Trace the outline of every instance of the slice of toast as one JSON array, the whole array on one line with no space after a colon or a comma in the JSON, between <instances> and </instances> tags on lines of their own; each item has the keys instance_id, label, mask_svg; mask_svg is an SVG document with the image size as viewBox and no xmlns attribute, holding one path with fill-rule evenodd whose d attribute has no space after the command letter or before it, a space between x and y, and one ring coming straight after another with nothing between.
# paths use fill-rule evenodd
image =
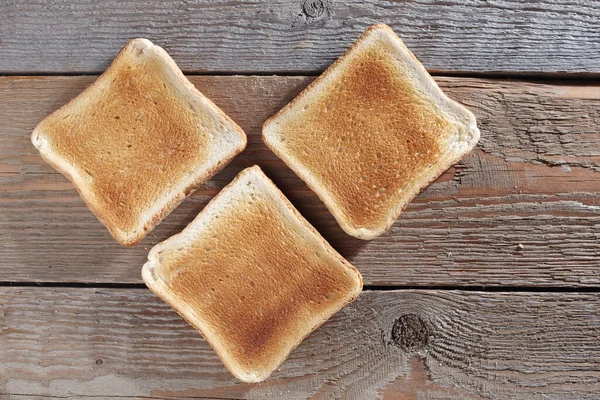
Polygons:
<instances>
[{"instance_id":1,"label":"slice of toast","mask_svg":"<svg viewBox=\"0 0 600 400\"><path fill-rule=\"evenodd\" d=\"M258 382L267 378L302 340L342 307L357 297L362 288L362 278L358 271L336 252L300 214L257 165L244 170L209 203L205 208L183 231L152 248L142 271L143 280L150 289L174 308L185 320L198 329L218 354L227 368L238 378L247 382Z\"/></svg>"},{"instance_id":2,"label":"slice of toast","mask_svg":"<svg viewBox=\"0 0 600 400\"><path fill-rule=\"evenodd\" d=\"M167 53L146 39L133 39L122 49L106 72L74 99L39 123L32 135L32 142L46 161L73 182L84 201L117 241L124 245L135 245L182 201L228 163L246 147L246 135L238 126L190 83Z\"/></svg>"},{"instance_id":3,"label":"slice of toast","mask_svg":"<svg viewBox=\"0 0 600 400\"><path fill-rule=\"evenodd\" d=\"M446 97L425 69L388 26L379 24L369 28L355 44L297 97L263 125L263 140L321 199L347 233L360 239L371 239L385 232L408 204L421 190L469 152L477 143L479 136L474 115L460 104Z\"/></svg>"}]
</instances>

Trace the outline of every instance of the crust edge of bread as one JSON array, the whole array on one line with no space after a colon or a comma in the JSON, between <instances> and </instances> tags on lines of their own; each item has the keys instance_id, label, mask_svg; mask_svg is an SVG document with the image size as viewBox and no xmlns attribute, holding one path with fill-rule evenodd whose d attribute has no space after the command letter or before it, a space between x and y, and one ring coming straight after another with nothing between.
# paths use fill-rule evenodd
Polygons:
<instances>
[{"instance_id":1,"label":"crust edge of bread","mask_svg":"<svg viewBox=\"0 0 600 400\"><path fill-rule=\"evenodd\" d=\"M107 229L113 238L123 246L135 246L184 200L200 187L204 183L227 165L244 150L247 144L247 137L244 131L216 105L199 91L185 76L175 62L163 48L144 38L133 38L118 53L105 72L75 97L47 116L37 124L31 135L31 142L38 150L41 156L46 162L72 182L80 196L95 216ZM145 220L141 220L132 231L124 231L120 229L108 218L103 217L103 208L95 199L94 193L89 187L89 177L67 162L56 152L52 151L49 147L49 141L44 134L43 126L46 121L51 119L60 111L66 108L85 101L86 92L90 89L103 85L102 78L107 76L117 68L115 61L119 60L129 48L138 46L150 50L175 73L180 84L187 88L191 95L202 97L216 113L230 123L240 140L237 147L233 149L215 166L209 169L203 174L188 182L183 191L171 196L167 203Z\"/></svg>"},{"instance_id":2,"label":"crust edge of bread","mask_svg":"<svg viewBox=\"0 0 600 400\"><path fill-rule=\"evenodd\" d=\"M347 234L363 240L371 240L387 232L411 201L426 187L434 181L446 170L467 155L476 145L480 136L475 117L471 111L445 94L414 55L388 25L380 23L369 27L346 52L333 63L318 77L312 82L297 96L276 113L265 121L262 128L262 138L265 144L301 178L313 192L315 192L337 221L340 226ZM372 34L381 29L389 34L401 51L412 60L414 66L418 71L418 76L412 80L417 81L428 88L429 93L445 103L443 109L447 112L455 115L459 114L469 122L461 124L465 132L470 134L469 139L463 142L460 151L445 159L441 160L429 167L436 167L419 181L392 207L387 215L386 222L375 228L370 229L352 224L345 216L335 200L320 189L320 182L306 178L311 174L308 170L297 163L284 151L280 150L271 138L275 130L272 125L322 81L328 75L335 72L336 68L362 43Z\"/></svg>"},{"instance_id":3,"label":"crust edge of bread","mask_svg":"<svg viewBox=\"0 0 600 400\"><path fill-rule=\"evenodd\" d=\"M143 265L141 274L144 282L151 291L171 306L180 316L197 330L214 350L228 370L237 378L244 382L253 383L264 381L285 361L293 350L307 337L324 323L327 319L322 321L311 327L307 334L291 346L290 351L282 355L276 360L274 369L263 369L252 371L247 371L240 367L229 357L227 352L217 341L218 335L213 332L198 319L194 318L192 310L171 294L166 284L156 273L156 269L161 267L158 261L158 253L169 246L169 242L176 242L188 228L193 229L192 225L197 218L196 216L182 231L159 243L152 248L148 255L148 261ZM212 203L216 201L225 190L232 190L235 183L244 178L249 174L256 173L260 174L268 186L275 189L274 194L283 201L284 205L300 222L308 228L318 241L326 247L344 267L352 271L356 277L356 286L353 292L348 293L348 297L341 302L340 306L333 311L332 316L344 307L355 300L362 292L363 284L362 276L359 271L336 251L331 246L309 222L300 214L286 197L266 175L258 165L254 165L243 170L223 189L214 197L208 203L200 213Z\"/></svg>"}]
</instances>

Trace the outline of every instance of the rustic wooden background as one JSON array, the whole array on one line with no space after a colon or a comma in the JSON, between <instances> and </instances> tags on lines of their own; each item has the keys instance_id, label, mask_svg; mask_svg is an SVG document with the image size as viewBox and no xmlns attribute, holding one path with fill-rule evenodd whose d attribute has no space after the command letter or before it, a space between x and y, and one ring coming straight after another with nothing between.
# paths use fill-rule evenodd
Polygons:
<instances>
[{"instance_id":1,"label":"rustic wooden background","mask_svg":"<svg viewBox=\"0 0 600 400\"><path fill-rule=\"evenodd\" d=\"M0 398L125 398L430 399L600 399L600 28L600 1L547 0L393 1L137 1L4 1L0 3L0 177ZM366 291L357 299L309 337L268 381L254 385L239 383L229 374L201 336L144 287L139 274L150 246L181 230L238 171L257 162L317 229L363 273ZM466 105L476 114L482 135L478 148L418 196L388 234L368 243L344 234L316 196L262 144L259 133L262 122L301 91L370 25L379 21L391 25L451 97ZM247 151L179 207L137 248L121 248L87 209L70 183L41 160L28 138L36 123L89 85L129 39L145 36L166 49L198 88L225 110L250 135Z\"/></svg>"}]
</instances>

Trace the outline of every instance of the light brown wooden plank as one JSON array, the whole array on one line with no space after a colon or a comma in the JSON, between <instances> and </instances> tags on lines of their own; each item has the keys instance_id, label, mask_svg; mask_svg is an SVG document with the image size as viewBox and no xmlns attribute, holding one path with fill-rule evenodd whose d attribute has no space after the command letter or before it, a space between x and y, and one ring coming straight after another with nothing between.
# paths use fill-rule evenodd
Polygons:
<instances>
[{"instance_id":1,"label":"light brown wooden plank","mask_svg":"<svg viewBox=\"0 0 600 400\"><path fill-rule=\"evenodd\" d=\"M101 398L146 396L177 399L189 397L300 399L304 398L391 399L596 399L600 383L600 293L492 293L449 291L366 291L352 305L345 308L303 342L266 382L254 385L238 382L227 372L206 342L170 308L146 290L55 288L5 288L0 289L0 396L22 394Z\"/></svg>"},{"instance_id":2,"label":"light brown wooden plank","mask_svg":"<svg viewBox=\"0 0 600 400\"><path fill-rule=\"evenodd\" d=\"M321 71L340 55L369 25L381 22L390 24L428 68L435 71L552 73L557 72L600 73L600 3L596 1L540 0L523 2L519 0L461 2L428 0L388 1L358 1L303 0L285 1L174 1L164 2L147 0L134 2L110 1L105 2L61 0L37 0L29 1L5 0L0 3L0 72L98 72L103 70L121 47L133 37L146 37L165 47L186 72L235 71L288 71L298 72Z\"/></svg>"},{"instance_id":3,"label":"light brown wooden plank","mask_svg":"<svg viewBox=\"0 0 600 400\"><path fill-rule=\"evenodd\" d=\"M362 271L366 285L499 285L522 286L596 286L600 284L600 130L600 87L533 84L529 82L441 77L437 79L450 96L462 101L477 114L482 134L480 147L417 197L388 234L367 243L344 234L319 200L295 175L264 146L260 138L261 123L305 87L312 78L302 77L193 77L192 81L238 122L250 136L247 151L176 210L136 248L119 247L81 201L70 183L41 160L28 137L37 122L93 81L94 77L22 77L0 78L0 162L0 281L91 282L141 283L139 272L150 246L181 230L202 208L211 197L245 167L258 162L300 210L338 250Z\"/></svg>"}]
</instances>

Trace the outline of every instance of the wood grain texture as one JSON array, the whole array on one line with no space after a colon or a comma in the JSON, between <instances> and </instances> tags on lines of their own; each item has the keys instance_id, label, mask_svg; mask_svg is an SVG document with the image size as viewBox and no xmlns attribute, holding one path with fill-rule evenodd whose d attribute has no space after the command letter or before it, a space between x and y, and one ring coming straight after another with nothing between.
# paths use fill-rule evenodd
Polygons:
<instances>
[{"instance_id":1,"label":"wood grain texture","mask_svg":"<svg viewBox=\"0 0 600 400\"><path fill-rule=\"evenodd\" d=\"M92 282L141 283L140 272L150 246L180 231L226 183L244 168L257 162L336 249L359 268L367 285L592 286L600 286L600 175L600 87L533 84L529 82L459 78L436 78L445 91L475 112L482 134L480 145L473 153L443 175L415 199L388 234L367 243L344 234L316 195L265 147L259 135L262 122L302 90L313 79L309 77L191 77L194 84L228 113L249 134L247 150L164 220L137 248L124 248L118 245L85 206L70 183L42 160L28 138L36 123L91 83L94 77L0 77L0 160L0 281L25 282Z\"/></svg>"},{"instance_id":2,"label":"wood grain texture","mask_svg":"<svg viewBox=\"0 0 600 400\"><path fill-rule=\"evenodd\" d=\"M197 332L150 292L142 289L5 288L0 289L0 394L17 399L24 395L106 398L226 398L327 399L331 398L364 399L596 399L600 376L600 293L492 293L448 291L367 291L305 340L267 381L259 384L245 384L234 379L225 369L213 351Z\"/></svg>"},{"instance_id":3,"label":"wood grain texture","mask_svg":"<svg viewBox=\"0 0 600 400\"><path fill-rule=\"evenodd\" d=\"M562 72L583 73L600 73L600 1L539 0L524 2L520 0L494 0L446 1L424 0L390 1L341 1L319 0L267 1L250 0L236 1L139 1L135 2L105 1L35 0L31 1L5 0L0 3L0 73L79 72L98 72L104 70L120 48L131 38L146 37L164 47L184 70L190 72L232 71L237 72L263 71L310 72L321 71L345 51L367 26L381 22L390 24L428 69L436 71L546 73Z\"/></svg>"}]
</instances>

